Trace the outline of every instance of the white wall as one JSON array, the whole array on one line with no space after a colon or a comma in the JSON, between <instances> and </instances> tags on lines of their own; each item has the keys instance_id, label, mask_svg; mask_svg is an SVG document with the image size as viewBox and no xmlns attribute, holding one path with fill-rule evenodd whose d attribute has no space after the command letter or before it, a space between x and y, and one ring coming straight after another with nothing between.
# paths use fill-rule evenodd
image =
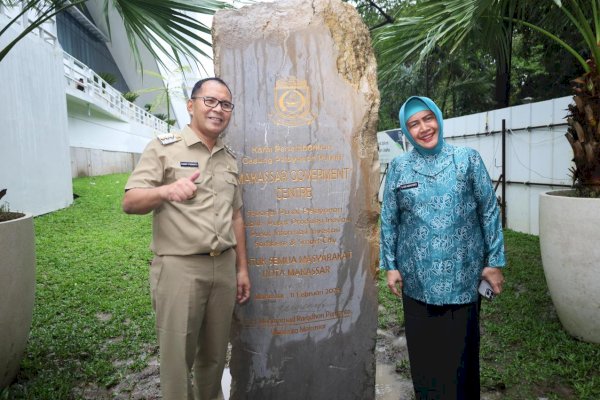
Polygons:
<instances>
[{"instance_id":1,"label":"white wall","mask_svg":"<svg viewBox=\"0 0 600 400\"><path fill-rule=\"evenodd\" d=\"M154 129L132 121L123 121L102 112L97 108L69 100L68 109L68 117L69 143L71 147L76 147L107 150L118 152L124 152L141 153L147 144L155 135Z\"/></svg>"},{"instance_id":2,"label":"white wall","mask_svg":"<svg viewBox=\"0 0 600 400\"><path fill-rule=\"evenodd\" d=\"M72 192L66 100L62 50L45 42L39 36L27 35L0 63L0 75L3 79L0 89L0 189L8 188L7 194L0 202L8 202L12 210L28 212L38 215L69 206L72 202ZM13 29L0 38L0 47L5 46L16 33ZM6 17L0 14L0 26L4 26L7 21Z\"/></svg>"},{"instance_id":3,"label":"white wall","mask_svg":"<svg viewBox=\"0 0 600 400\"><path fill-rule=\"evenodd\" d=\"M71 157L72 177L96 176L119 173L129 173L132 171L139 160L140 155L136 153L131 153L117 152L99 149L81 148L71 147Z\"/></svg>"},{"instance_id":4,"label":"white wall","mask_svg":"<svg viewBox=\"0 0 600 400\"><path fill-rule=\"evenodd\" d=\"M572 150L564 135L567 129L565 117L571 96L444 120L444 135L448 143L472 147L479 151L493 180L497 181L501 175L502 167L502 119L506 120L506 179L508 183L506 189L507 224L509 229L538 235L538 202L539 194L563 186L570 186L569 168L571 168ZM501 187L498 187L497 194L501 195Z\"/></svg>"},{"instance_id":5,"label":"white wall","mask_svg":"<svg viewBox=\"0 0 600 400\"><path fill-rule=\"evenodd\" d=\"M123 120L95 105L90 97L90 103L82 102L80 98L67 96L68 112L68 124L72 177L92 176L116 173L131 172L137 163L140 155L150 140L154 138L157 131L153 128L135 121Z\"/></svg>"}]
</instances>

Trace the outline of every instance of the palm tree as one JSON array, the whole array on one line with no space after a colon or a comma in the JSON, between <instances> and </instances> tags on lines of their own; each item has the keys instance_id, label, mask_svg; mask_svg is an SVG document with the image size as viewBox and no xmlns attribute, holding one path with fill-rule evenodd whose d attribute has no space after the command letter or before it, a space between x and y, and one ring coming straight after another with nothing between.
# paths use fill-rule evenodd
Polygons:
<instances>
[{"instance_id":1,"label":"palm tree","mask_svg":"<svg viewBox=\"0 0 600 400\"><path fill-rule=\"evenodd\" d=\"M580 197L600 197L600 46L600 0L588 0L584 1L572 0L566 1L564 5L560 0L554 0L555 5L562 13L580 35L587 54L583 56L573 47L548 30L523 20L513 20L544 35L558 43L572 55L578 61L582 68L584 74L573 79L574 103L569 105L568 126L566 136L573 150L575 166L572 170L573 183Z\"/></svg>"},{"instance_id":2,"label":"palm tree","mask_svg":"<svg viewBox=\"0 0 600 400\"><path fill-rule=\"evenodd\" d=\"M495 100L498 107L508 106L513 22L505 17L520 17L529 5L527 1L509 0L425 0L416 3L412 8L412 16L396 18L393 23L374 30L374 44L378 57L380 76L386 80L395 75L401 70L401 65L410 62L418 65L426 62L433 52L453 53L459 49L470 45L474 48L484 49L492 56L496 64Z\"/></svg>"},{"instance_id":3,"label":"palm tree","mask_svg":"<svg viewBox=\"0 0 600 400\"><path fill-rule=\"evenodd\" d=\"M380 75L384 77L394 76L406 62L424 62L433 50L454 52L467 42L478 43L479 48L486 48L497 62L496 85L498 106L507 106L511 58L511 43L514 26L518 24L544 35L568 51L581 64L583 75L574 79L574 104L569 107L567 138L573 149L575 166L572 170L574 185L580 196L600 197L600 47L600 0L576 0L537 2L518 0L425 0L416 3L414 16L396 19L394 23L375 30L374 43L379 56ZM569 44L561 39L555 32L562 32L567 23L572 31L577 32L581 43ZM582 42L586 56L576 49Z\"/></svg>"},{"instance_id":4,"label":"palm tree","mask_svg":"<svg viewBox=\"0 0 600 400\"><path fill-rule=\"evenodd\" d=\"M109 9L114 8L122 17L130 46L137 63L141 66L141 60L137 43L144 45L158 62L164 65L162 60L164 56L181 67L183 58L198 63L198 55L208 56L196 41L209 46L210 42L202 37L202 33L211 34L210 28L186 13L194 13L212 15L219 9L230 7L225 1L216 0L105 0L104 7L104 15L110 32L110 26L108 18ZM22 38L53 17L71 7L79 7L90 0L0 0L0 7L11 7L21 5L21 12L0 30L0 37L6 33L8 28L30 13L35 13L35 18L21 33L0 50L0 62Z\"/></svg>"},{"instance_id":5,"label":"palm tree","mask_svg":"<svg viewBox=\"0 0 600 400\"><path fill-rule=\"evenodd\" d=\"M170 71L169 76L164 76L151 70L144 70L143 72L164 82L164 86L153 87L139 90L136 92L137 94L150 93L157 93L157 95L153 102L146 110L150 112L154 112L160 108L164 107L167 113L162 119L167 122L169 132L172 124L168 121L175 121L171 119L171 107L173 96L179 97L181 99L185 100L186 98L185 93L187 93L184 83L185 74L190 72L190 68L184 67L180 67ZM171 79L174 75L177 82L179 83L173 86L173 80ZM160 114L155 114L153 115L157 116Z\"/></svg>"}]
</instances>

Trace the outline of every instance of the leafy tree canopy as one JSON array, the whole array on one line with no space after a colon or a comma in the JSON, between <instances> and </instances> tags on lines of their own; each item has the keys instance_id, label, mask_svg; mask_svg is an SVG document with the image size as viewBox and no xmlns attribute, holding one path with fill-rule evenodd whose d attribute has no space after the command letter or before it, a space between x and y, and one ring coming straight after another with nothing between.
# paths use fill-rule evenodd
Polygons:
<instances>
[{"instance_id":1,"label":"leafy tree canopy","mask_svg":"<svg viewBox=\"0 0 600 400\"><path fill-rule=\"evenodd\" d=\"M562 14L549 1L489 0L358 0L352 2L371 31L378 64L378 78L382 99L379 130L398 127L397 113L402 102L411 95L424 95L432 98L442 109L447 118L530 101L538 101L570 94L570 81L580 67L560 46L527 26L513 22L513 18L526 19L543 26L551 26L566 42L578 44L578 38Z\"/></svg>"}]
</instances>

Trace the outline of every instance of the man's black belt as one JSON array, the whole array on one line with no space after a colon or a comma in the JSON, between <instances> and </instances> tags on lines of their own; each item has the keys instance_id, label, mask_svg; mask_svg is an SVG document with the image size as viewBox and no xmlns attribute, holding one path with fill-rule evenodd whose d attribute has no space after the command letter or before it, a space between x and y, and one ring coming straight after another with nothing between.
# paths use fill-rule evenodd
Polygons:
<instances>
[{"instance_id":1,"label":"man's black belt","mask_svg":"<svg viewBox=\"0 0 600 400\"><path fill-rule=\"evenodd\" d=\"M201 253L195 254L201 256L206 256L215 257L220 255L231 249L231 247L220 251L213 251L206 253Z\"/></svg>"}]
</instances>

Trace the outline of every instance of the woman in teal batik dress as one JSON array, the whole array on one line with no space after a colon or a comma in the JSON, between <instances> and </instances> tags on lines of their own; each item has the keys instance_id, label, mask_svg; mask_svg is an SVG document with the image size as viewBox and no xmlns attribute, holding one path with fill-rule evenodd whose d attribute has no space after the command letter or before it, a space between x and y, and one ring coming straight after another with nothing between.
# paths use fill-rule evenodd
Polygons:
<instances>
[{"instance_id":1,"label":"woman in teal batik dress","mask_svg":"<svg viewBox=\"0 0 600 400\"><path fill-rule=\"evenodd\" d=\"M481 279L488 280L495 294L501 293L504 280L501 268L505 265L503 236L496 196L490 177L478 152L470 148L453 146L444 142L442 114L436 104L428 98L415 96L408 99L400 109L399 115L402 131L415 148L393 160L388 170L383 199L381 221L381 268L387 271L387 283L390 290L403 300L406 336L414 388L417 399L480 399L479 358L479 315L480 301L478 286Z\"/></svg>"}]
</instances>

